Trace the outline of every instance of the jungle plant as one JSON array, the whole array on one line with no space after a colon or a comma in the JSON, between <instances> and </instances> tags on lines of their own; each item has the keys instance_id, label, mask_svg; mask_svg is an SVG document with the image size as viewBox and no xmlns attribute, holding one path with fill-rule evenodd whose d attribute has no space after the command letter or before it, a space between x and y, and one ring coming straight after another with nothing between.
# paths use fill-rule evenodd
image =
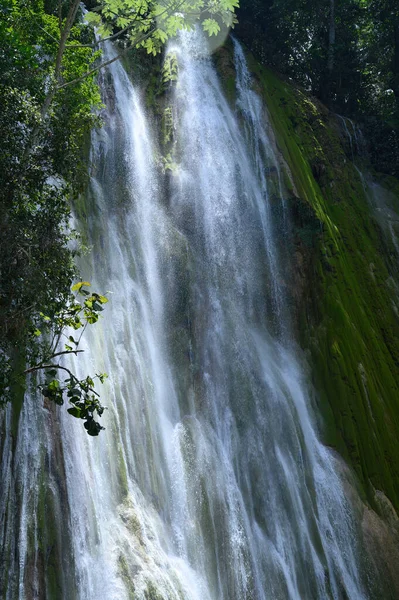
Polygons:
<instances>
[{"instance_id":1,"label":"jungle plant","mask_svg":"<svg viewBox=\"0 0 399 600\"><path fill-rule=\"evenodd\" d=\"M94 418L95 412L100 418L104 411L98 392L94 388L96 379L103 383L107 376L105 373L98 373L93 377L88 375L82 379L78 378L66 365L59 362L63 357L84 352L79 346L87 326L96 323L103 308L108 301L107 297L87 290L91 283L82 281L72 285L69 301L52 319L44 314L40 314L38 327L33 331L33 335L42 341L36 344L32 342L30 360L35 362L24 371L24 375L41 372L44 374L45 382L39 384L39 388L46 399L54 402L58 405L64 405L65 397L72 406L68 409L68 413L77 418L83 419L85 428L89 435L96 436L103 428ZM65 373L67 377L61 382L61 373ZM64 349L60 350L61 344L65 338ZM79 331L79 335L70 333Z\"/></svg>"}]
</instances>

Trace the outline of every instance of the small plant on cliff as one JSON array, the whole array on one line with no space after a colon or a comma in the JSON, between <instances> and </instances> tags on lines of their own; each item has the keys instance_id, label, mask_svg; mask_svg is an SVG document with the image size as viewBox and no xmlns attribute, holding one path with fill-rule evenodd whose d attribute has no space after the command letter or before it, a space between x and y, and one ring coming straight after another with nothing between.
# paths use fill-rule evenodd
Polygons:
<instances>
[{"instance_id":1,"label":"small plant on cliff","mask_svg":"<svg viewBox=\"0 0 399 600\"><path fill-rule=\"evenodd\" d=\"M38 326L34 329L33 334L37 341L32 341L30 345L30 356L31 366L24 370L24 375L42 372L46 380L38 386L45 398L59 405L64 405L65 397L72 406L68 409L68 413L77 418L83 419L85 428L89 435L96 436L103 428L94 418L95 412L99 416L103 415L104 409L100 402L99 395L94 388L96 379L103 383L107 376L104 372L97 374L93 377L88 375L82 379L76 376L70 368L59 362L64 357L72 355L76 356L84 351L79 346L87 326L97 322L101 311L108 300L105 296L93 292L89 292L86 288L90 286L90 282L79 282L72 286L69 301L53 318L40 314ZM68 376L62 381L61 376L63 372ZM79 336L71 335L74 331L79 331ZM60 350L63 338L65 340L63 349Z\"/></svg>"}]
</instances>

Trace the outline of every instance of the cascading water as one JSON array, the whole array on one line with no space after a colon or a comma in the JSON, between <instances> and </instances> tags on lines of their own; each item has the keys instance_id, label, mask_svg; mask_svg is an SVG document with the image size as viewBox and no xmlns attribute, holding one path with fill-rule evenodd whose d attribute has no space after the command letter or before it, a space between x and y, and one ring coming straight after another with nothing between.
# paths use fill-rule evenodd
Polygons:
<instances>
[{"instance_id":1,"label":"cascading water","mask_svg":"<svg viewBox=\"0 0 399 600\"><path fill-rule=\"evenodd\" d=\"M397 209L397 201L396 196L377 182L372 174L367 170L363 171L357 164L355 158L365 153L365 145L363 136L361 130L351 119L337 115L342 123L345 135L349 143L351 158L354 166L360 178L365 195L369 202L375 217L388 242L392 245L396 254L399 255L399 217ZM347 123L348 121L353 132L353 137L348 127ZM365 167L360 163L361 167Z\"/></svg>"},{"instance_id":2,"label":"cascading water","mask_svg":"<svg viewBox=\"0 0 399 600\"><path fill-rule=\"evenodd\" d=\"M87 337L89 349L74 367L82 372L105 371L110 375L102 400L109 408L103 419L107 429L96 439L87 438L81 425L62 413L63 448L68 504L64 528L69 530L74 567L56 598L161 600L258 600L367 598L359 578L355 528L332 455L318 440L310 410L309 390L293 348L284 297L283 271L284 253L278 245L279 227L286 227L287 211L284 202L273 196L265 172L275 172L281 199L279 168L261 102L253 90L241 47L235 42L238 116L225 100L201 35L187 32L173 48L179 63L178 82L172 99L176 133L175 159L178 169L165 185L155 160L158 151L139 96L119 63L112 64L106 77L108 104L105 128L93 136L90 214L84 226L92 252L82 271L100 293L112 290L104 318ZM27 598L21 587L18 598Z\"/></svg>"}]
</instances>

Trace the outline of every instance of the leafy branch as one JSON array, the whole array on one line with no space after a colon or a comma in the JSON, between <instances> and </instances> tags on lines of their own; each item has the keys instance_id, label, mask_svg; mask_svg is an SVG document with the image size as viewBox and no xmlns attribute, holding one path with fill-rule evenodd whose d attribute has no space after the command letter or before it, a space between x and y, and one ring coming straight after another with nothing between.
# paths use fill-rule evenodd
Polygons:
<instances>
[{"instance_id":1,"label":"leafy branch","mask_svg":"<svg viewBox=\"0 0 399 600\"><path fill-rule=\"evenodd\" d=\"M45 381L38 386L44 397L58 405L63 405L66 398L72 406L68 409L68 413L77 418L85 420L84 426L90 436L97 436L103 428L94 418L96 413L100 418L104 411L99 395L95 388L95 379L103 383L107 376L105 373L98 373L93 377L89 375L80 380L67 366L53 361L61 356L76 355L83 352L79 347L83 334L88 326L97 322L99 318L99 314L108 300L105 296L87 290L91 283L82 281L72 286L69 303L52 318L41 314L41 329L35 328L34 336L44 338L36 362L24 371L24 375L40 372L44 373ZM72 329L81 332L77 339L67 333ZM64 345L65 350L58 350L62 337L68 341ZM61 373L65 373L69 376L61 381Z\"/></svg>"},{"instance_id":2,"label":"leafy branch","mask_svg":"<svg viewBox=\"0 0 399 600\"><path fill-rule=\"evenodd\" d=\"M83 81L92 75L103 69L113 63L119 60L133 48L141 44L151 37L156 30L156 28L155 28L135 40L135 42L127 47L117 54L112 58L99 64L86 72L81 76L70 81L68 81L57 86L56 90L58 91L75 84L79 83Z\"/></svg>"}]
</instances>

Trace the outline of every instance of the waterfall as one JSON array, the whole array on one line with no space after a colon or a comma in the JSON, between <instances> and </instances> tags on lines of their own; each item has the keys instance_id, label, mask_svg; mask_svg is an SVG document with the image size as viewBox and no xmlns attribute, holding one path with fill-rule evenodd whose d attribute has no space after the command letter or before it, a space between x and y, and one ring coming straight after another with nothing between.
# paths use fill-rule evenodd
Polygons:
<instances>
[{"instance_id":1,"label":"waterfall","mask_svg":"<svg viewBox=\"0 0 399 600\"><path fill-rule=\"evenodd\" d=\"M109 378L102 391L105 429L96 440L88 437L79 423L60 411L67 503L67 510L58 516L69 533L73 566L64 589L53 597L84 600L211 600L362 599L367 597L360 580L356 526L337 471L337 459L319 440L311 407L312 393L291 336L284 289L284 266L288 256L278 238L286 232L288 215L280 176L281 162L275 151L265 109L254 91L241 46L235 41L238 101L235 111L225 99L204 40L198 33L183 33L172 48L179 63L178 82L171 98L176 138L174 157L176 172L165 181L155 159L160 153L152 122L146 114L140 92L133 87L120 63L112 63L104 79L107 106L105 127L93 135L91 187L81 227L92 251L82 264L83 274L101 294L110 290L105 316L86 336L87 351L73 366L80 373L107 371ZM21 589L18 598L28 598Z\"/></svg>"}]
</instances>

